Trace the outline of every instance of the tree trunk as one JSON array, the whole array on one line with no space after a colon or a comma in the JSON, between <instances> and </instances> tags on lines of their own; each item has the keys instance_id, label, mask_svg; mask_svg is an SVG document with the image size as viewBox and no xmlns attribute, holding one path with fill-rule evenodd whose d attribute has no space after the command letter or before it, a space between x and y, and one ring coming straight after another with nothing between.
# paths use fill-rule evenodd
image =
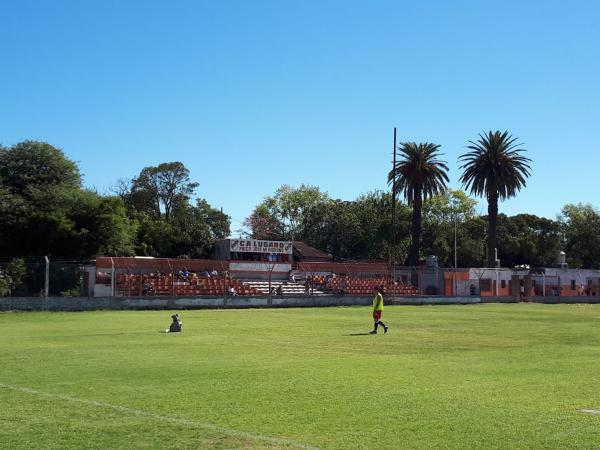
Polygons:
<instances>
[{"instance_id":1,"label":"tree trunk","mask_svg":"<svg viewBox=\"0 0 600 450\"><path fill-rule=\"evenodd\" d=\"M496 240L497 242L497 227L498 205L498 195L494 186L488 193L488 223L487 246L487 267L496 267L495 254L495 250L497 247Z\"/></svg>"},{"instance_id":2,"label":"tree trunk","mask_svg":"<svg viewBox=\"0 0 600 450\"><path fill-rule=\"evenodd\" d=\"M417 190L413 204L413 209L411 231L411 244L409 252L408 262L410 266L417 266L419 261L420 239L422 228L422 204L421 191Z\"/></svg>"}]
</instances>

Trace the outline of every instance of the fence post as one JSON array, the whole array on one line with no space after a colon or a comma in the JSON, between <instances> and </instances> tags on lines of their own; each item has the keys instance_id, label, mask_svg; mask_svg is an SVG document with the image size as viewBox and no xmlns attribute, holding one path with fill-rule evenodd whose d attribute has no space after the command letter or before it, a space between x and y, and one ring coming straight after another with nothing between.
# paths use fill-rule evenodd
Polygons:
<instances>
[{"instance_id":1,"label":"fence post","mask_svg":"<svg viewBox=\"0 0 600 450\"><path fill-rule=\"evenodd\" d=\"M45 258L45 276L44 295L44 299L48 301L49 293L49 266L50 262L48 257L46 255Z\"/></svg>"},{"instance_id":2,"label":"fence post","mask_svg":"<svg viewBox=\"0 0 600 450\"><path fill-rule=\"evenodd\" d=\"M111 271L112 269L111 276L111 297L114 297L115 295L115 270L114 261L112 257L111 259Z\"/></svg>"}]
</instances>

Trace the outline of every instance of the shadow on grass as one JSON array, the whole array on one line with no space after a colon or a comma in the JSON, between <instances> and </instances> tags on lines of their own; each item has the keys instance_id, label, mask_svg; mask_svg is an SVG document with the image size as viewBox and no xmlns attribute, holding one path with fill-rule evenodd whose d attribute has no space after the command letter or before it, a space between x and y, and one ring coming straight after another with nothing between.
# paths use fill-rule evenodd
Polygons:
<instances>
[{"instance_id":1,"label":"shadow on grass","mask_svg":"<svg viewBox=\"0 0 600 450\"><path fill-rule=\"evenodd\" d=\"M346 335L349 336L368 336L371 334L368 332L364 332L366 333L353 333Z\"/></svg>"}]
</instances>

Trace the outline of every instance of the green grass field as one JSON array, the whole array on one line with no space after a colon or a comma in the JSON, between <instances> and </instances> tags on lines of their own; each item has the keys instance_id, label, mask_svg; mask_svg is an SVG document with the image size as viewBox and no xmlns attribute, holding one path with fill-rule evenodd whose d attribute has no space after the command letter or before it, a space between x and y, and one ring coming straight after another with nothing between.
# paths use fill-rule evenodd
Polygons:
<instances>
[{"instance_id":1,"label":"green grass field","mask_svg":"<svg viewBox=\"0 0 600 450\"><path fill-rule=\"evenodd\" d=\"M368 307L252 310L183 310L184 333L164 334L171 318L168 311L68 313L0 313L0 447L13 449L296 448L461 448L600 448L600 415L580 413L579 409L600 409L600 306L507 304L502 305L412 307L406 306L386 307L383 319L391 327L388 335L362 335L372 327Z\"/></svg>"}]
</instances>

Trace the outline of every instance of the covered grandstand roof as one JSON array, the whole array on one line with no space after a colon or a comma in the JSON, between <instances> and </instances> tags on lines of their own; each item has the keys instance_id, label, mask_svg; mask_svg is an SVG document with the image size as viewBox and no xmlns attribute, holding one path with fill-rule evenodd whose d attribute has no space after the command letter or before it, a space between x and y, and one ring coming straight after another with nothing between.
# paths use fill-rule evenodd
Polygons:
<instances>
[{"instance_id":1,"label":"covered grandstand roof","mask_svg":"<svg viewBox=\"0 0 600 450\"><path fill-rule=\"evenodd\" d=\"M293 255L295 260L300 261L328 261L332 258L330 255L310 246L305 243L301 241L293 241Z\"/></svg>"},{"instance_id":2,"label":"covered grandstand roof","mask_svg":"<svg viewBox=\"0 0 600 450\"><path fill-rule=\"evenodd\" d=\"M323 261L306 261L298 263L298 271L319 273L332 272L340 274L344 273L349 274L360 274L358 273L371 274L375 273L382 274L388 270L387 264L382 261L367 261L363 262L359 261L329 262Z\"/></svg>"},{"instance_id":3,"label":"covered grandstand roof","mask_svg":"<svg viewBox=\"0 0 600 450\"><path fill-rule=\"evenodd\" d=\"M132 270L139 269L167 271L171 270L182 270L186 269L194 271L209 270L215 269L218 270L225 270L229 268L229 261L201 259L184 259L162 258L140 257L96 257L96 268L111 268L114 262L115 269L127 269Z\"/></svg>"}]
</instances>

